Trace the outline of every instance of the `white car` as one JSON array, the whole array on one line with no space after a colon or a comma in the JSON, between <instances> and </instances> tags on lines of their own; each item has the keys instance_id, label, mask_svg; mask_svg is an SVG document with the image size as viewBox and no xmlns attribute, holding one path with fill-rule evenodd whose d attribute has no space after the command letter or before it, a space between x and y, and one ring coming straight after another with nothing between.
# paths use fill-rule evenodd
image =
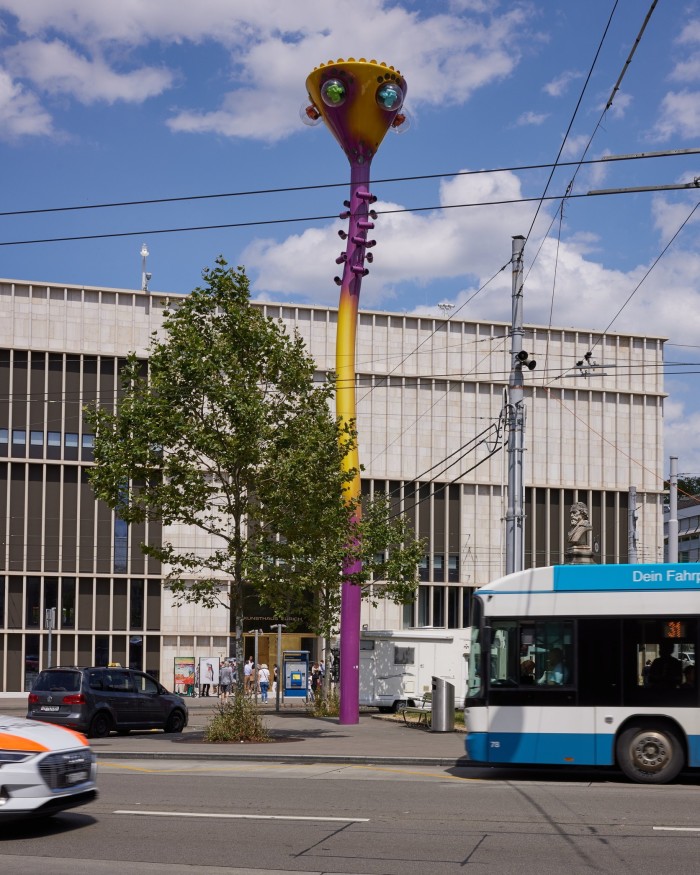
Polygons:
<instances>
[{"instance_id":1,"label":"white car","mask_svg":"<svg viewBox=\"0 0 700 875\"><path fill-rule=\"evenodd\" d=\"M13 818L51 815L63 810L88 803L97 797L95 756L84 735L62 727L13 716L0 715L0 823Z\"/></svg>"}]
</instances>

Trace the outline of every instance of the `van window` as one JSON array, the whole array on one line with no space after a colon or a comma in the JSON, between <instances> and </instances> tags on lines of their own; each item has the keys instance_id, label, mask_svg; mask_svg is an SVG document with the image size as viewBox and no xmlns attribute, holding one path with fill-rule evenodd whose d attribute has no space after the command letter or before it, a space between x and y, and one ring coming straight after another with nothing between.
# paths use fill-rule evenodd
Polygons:
<instances>
[{"instance_id":1,"label":"van window","mask_svg":"<svg viewBox=\"0 0 700 875\"><path fill-rule=\"evenodd\" d=\"M129 672L122 670L105 670L104 675L104 688L111 691L120 692L133 692L132 684Z\"/></svg>"},{"instance_id":2,"label":"van window","mask_svg":"<svg viewBox=\"0 0 700 875\"><path fill-rule=\"evenodd\" d=\"M57 691L76 692L80 690L81 673L74 671L42 671L39 674L33 686L33 690L44 691Z\"/></svg>"},{"instance_id":3,"label":"van window","mask_svg":"<svg viewBox=\"0 0 700 875\"><path fill-rule=\"evenodd\" d=\"M158 685L154 679L145 674L138 673L134 673L133 677L137 692L148 694L157 694L159 689Z\"/></svg>"},{"instance_id":4,"label":"van window","mask_svg":"<svg viewBox=\"0 0 700 875\"><path fill-rule=\"evenodd\" d=\"M415 662L415 648L411 647L402 647L394 645L394 665L413 665Z\"/></svg>"}]
</instances>

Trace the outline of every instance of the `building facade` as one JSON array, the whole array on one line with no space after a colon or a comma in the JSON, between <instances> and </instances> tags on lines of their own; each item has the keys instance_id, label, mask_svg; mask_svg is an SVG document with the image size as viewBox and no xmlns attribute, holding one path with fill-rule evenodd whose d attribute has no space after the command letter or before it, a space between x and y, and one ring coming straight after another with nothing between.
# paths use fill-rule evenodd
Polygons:
<instances>
[{"instance_id":1,"label":"building facade","mask_svg":"<svg viewBox=\"0 0 700 875\"><path fill-rule=\"evenodd\" d=\"M86 403L114 406L119 400L119 371L129 351L145 356L152 333L161 328L164 305L176 306L177 297L132 290L105 289L0 280L0 514L0 692L26 690L37 670L48 664L50 650L54 664L128 664L150 672L172 686L175 656L224 656L231 652L228 613L189 605L176 608L164 582L164 569L140 552L140 542L163 536L187 549L208 549L206 538L191 529L127 526L93 497L87 478L94 443L81 414ZM471 589L503 573L507 470L504 418L510 364L508 324L364 311L358 327L358 424L364 493L389 492L396 509L410 516L426 547L415 604L401 607L381 602L378 608L364 607L362 622L369 628L468 626ZM626 562L628 538L628 487L637 487L639 561L660 561L663 547L662 515L663 469L663 339L528 326L523 345L539 363L526 377L525 566L564 562L570 504L583 500L589 507L598 562ZM303 337L321 372L334 369L336 322L335 308L257 304ZM274 654L267 615L249 618L262 629L261 655ZM47 629L46 609L56 608L56 628ZM298 637L282 646L299 647Z\"/></svg>"}]
</instances>

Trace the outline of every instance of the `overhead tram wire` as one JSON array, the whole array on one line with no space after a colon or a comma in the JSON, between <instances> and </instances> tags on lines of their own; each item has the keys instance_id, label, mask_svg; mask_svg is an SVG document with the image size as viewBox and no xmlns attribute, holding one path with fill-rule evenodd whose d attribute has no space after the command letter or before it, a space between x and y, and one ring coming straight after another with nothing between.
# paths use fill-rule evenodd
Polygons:
<instances>
[{"instance_id":1,"label":"overhead tram wire","mask_svg":"<svg viewBox=\"0 0 700 875\"><path fill-rule=\"evenodd\" d=\"M337 219L339 215L335 214L259 220L241 222L154 229L143 229L132 231L114 232L6 241L0 241L0 247L119 238L139 236L251 227L308 222ZM548 200L560 200L564 195L551 195L454 204L441 204L421 207L399 208L375 211L380 215L426 212L437 212L445 210L541 202ZM567 199L598 196L691 189L700 187L700 177L696 177L692 182L686 183L635 187L631 189L614 189L603 191L595 191L566 195Z\"/></svg>"},{"instance_id":2,"label":"overhead tram wire","mask_svg":"<svg viewBox=\"0 0 700 875\"><path fill-rule=\"evenodd\" d=\"M596 135L600 128L607 113L612 106L623 79L632 61L634 55L653 12L659 0L652 0L652 4L648 10L640 30L603 110L589 138L567 188L558 210L553 217L527 272L526 279L533 267L551 230L557 214L559 218L556 255L550 307L550 312L548 328L552 325L556 285L556 278L563 220L564 205L573 188L577 176L583 165L588 163L586 157ZM549 340L548 338L545 356L545 368L549 350Z\"/></svg>"},{"instance_id":3,"label":"overhead tram wire","mask_svg":"<svg viewBox=\"0 0 700 875\"><path fill-rule=\"evenodd\" d=\"M620 0L614 0L613 7L610 13L607 23L590 67L568 126L563 138L556 158L551 170L541 198L532 220L530 227L526 235L526 244L529 239L550 185L555 171L559 165L559 161L579 110L582 101L596 64L616 10Z\"/></svg>"},{"instance_id":4,"label":"overhead tram wire","mask_svg":"<svg viewBox=\"0 0 700 875\"><path fill-rule=\"evenodd\" d=\"M700 205L700 201L693 206L690 212L656 258L649 267L625 301L600 335L598 339L593 345L590 351L593 352L600 343L611 327L648 277L661 259L690 220Z\"/></svg>"},{"instance_id":5,"label":"overhead tram wire","mask_svg":"<svg viewBox=\"0 0 700 875\"><path fill-rule=\"evenodd\" d=\"M12 217L126 207L167 204L273 194L293 193L347 187L347 182L339 182L296 186L189 195L122 201L4 211L0 211L0 217ZM694 148L654 151L603 156L594 159L559 162L555 164L550 163L515 165L502 167L383 178L374 180L374 184L406 182L508 172L518 172L572 166L642 160L669 157L681 157L700 153L700 147Z\"/></svg>"}]
</instances>

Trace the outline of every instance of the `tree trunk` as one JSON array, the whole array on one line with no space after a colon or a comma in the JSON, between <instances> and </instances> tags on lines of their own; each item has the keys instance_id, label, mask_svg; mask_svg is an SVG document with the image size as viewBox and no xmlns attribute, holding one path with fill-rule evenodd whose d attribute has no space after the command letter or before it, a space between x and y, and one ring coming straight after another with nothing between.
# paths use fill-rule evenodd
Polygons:
<instances>
[{"instance_id":1,"label":"tree trunk","mask_svg":"<svg viewBox=\"0 0 700 875\"><path fill-rule=\"evenodd\" d=\"M231 608L234 613L235 637L235 645L237 676L237 693L242 695L244 691L244 640L243 636L244 614L243 583L239 580L231 582L232 597L231 598Z\"/></svg>"}]
</instances>

